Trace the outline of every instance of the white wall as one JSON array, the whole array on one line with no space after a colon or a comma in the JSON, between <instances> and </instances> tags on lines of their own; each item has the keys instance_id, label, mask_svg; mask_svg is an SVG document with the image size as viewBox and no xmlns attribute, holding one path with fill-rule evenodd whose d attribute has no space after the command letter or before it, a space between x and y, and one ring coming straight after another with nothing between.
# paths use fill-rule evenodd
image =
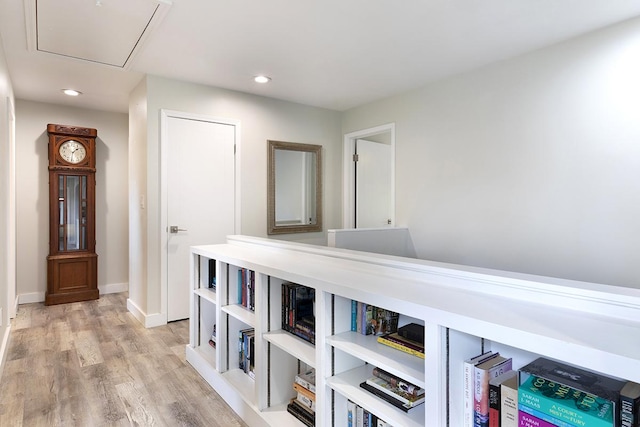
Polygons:
<instances>
[{"instance_id":1,"label":"white wall","mask_svg":"<svg viewBox=\"0 0 640 427\"><path fill-rule=\"evenodd\" d=\"M140 178L129 191L146 197L146 212L142 211L138 204L131 203L132 216L144 215L147 222L137 221L135 227L146 227L146 230L130 229L131 238L143 240L131 242L131 247L139 249L146 266L146 274L138 273L136 278L131 278L130 289L130 303L135 305L141 316L157 316L161 311L159 203L159 110L166 109L241 121L240 155L241 171L241 221L239 233L256 236L266 236L267 156L267 139L323 145L324 167L324 229L341 227L340 205L341 183L341 148L340 113L333 111L217 88L152 76L148 76L133 93L130 104L130 115L136 114L138 118L132 119L131 140L132 165L146 172L146 182ZM278 239L293 239L310 243L326 244L326 232L282 236ZM142 125L141 113L134 113L135 106L143 104L146 95L146 130L136 129ZM142 141L138 136L146 133L146 141Z\"/></svg>"},{"instance_id":2,"label":"white wall","mask_svg":"<svg viewBox=\"0 0 640 427\"><path fill-rule=\"evenodd\" d=\"M12 120L15 116L13 109L15 105L12 86L6 62L2 41L0 38L0 312L0 372L1 374L7 347L9 332L9 320L10 306L15 308L15 301L10 301L7 294L9 289L15 289L15 243L16 239L15 230L15 190L13 185L14 168L12 164L12 159L15 145L12 139L13 130Z\"/></svg>"},{"instance_id":3,"label":"white wall","mask_svg":"<svg viewBox=\"0 0 640 427\"><path fill-rule=\"evenodd\" d=\"M126 114L80 109L21 100L16 101L16 183L19 190L17 197L17 244L18 264L17 277L20 302L43 301L46 288L46 258L48 254L49 235L48 164L48 138L46 127L50 123L96 128L98 132L96 143L96 251L98 255L98 283L101 293L126 290L128 285L128 215L127 171L128 157L128 126Z\"/></svg>"},{"instance_id":4,"label":"white wall","mask_svg":"<svg viewBox=\"0 0 640 427\"><path fill-rule=\"evenodd\" d=\"M418 90L350 110L343 115L343 134L385 123L396 122L396 209L397 225L409 227L418 257L420 258L640 288L637 269L640 264L640 48L640 20L636 19L562 44L429 85Z\"/></svg>"}]
</instances>

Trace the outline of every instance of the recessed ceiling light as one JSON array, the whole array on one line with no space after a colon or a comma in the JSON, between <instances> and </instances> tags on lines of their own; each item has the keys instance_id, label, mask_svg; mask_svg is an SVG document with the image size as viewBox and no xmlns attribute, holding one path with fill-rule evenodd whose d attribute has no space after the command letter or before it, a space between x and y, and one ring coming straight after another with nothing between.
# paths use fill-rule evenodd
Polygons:
<instances>
[{"instance_id":1,"label":"recessed ceiling light","mask_svg":"<svg viewBox=\"0 0 640 427\"><path fill-rule=\"evenodd\" d=\"M82 94L82 93L76 90L70 89L62 89L63 93L69 96L78 96Z\"/></svg>"},{"instance_id":2,"label":"recessed ceiling light","mask_svg":"<svg viewBox=\"0 0 640 427\"><path fill-rule=\"evenodd\" d=\"M267 76L261 75L257 75L259 76L254 77L254 81L258 83L266 83L272 80L271 79L271 78Z\"/></svg>"}]
</instances>

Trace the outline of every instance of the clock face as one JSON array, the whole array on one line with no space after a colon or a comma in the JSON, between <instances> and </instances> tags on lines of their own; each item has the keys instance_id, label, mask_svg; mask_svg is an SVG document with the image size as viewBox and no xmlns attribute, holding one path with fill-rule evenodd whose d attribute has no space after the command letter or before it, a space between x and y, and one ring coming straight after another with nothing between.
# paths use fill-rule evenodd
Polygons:
<instances>
[{"instance_id":1,"label":"clock face","mask_svg":"<svg viewBox=\"0 0 640 427\"><path fill-rule=\"evenodd\" d=\"M60 146L59 151L61 158L70 163L75 164L79 163L85 159L86 155L86 150L83 144L73 140L70 140L65 142Z\"/></svg>"}]
</instances>

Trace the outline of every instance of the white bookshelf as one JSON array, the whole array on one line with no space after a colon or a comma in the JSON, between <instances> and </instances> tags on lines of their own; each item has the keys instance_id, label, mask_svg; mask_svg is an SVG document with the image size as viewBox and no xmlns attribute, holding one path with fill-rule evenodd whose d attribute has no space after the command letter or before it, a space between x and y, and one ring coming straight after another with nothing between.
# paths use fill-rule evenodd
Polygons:
<instances>
[{"instance_id":1,"label":"white bookshelf","mask_svg":"<svg viewBox=\"0 0 640 427\"><path fill-rule=\"evenodd\" d=\"M303 424L285 411L288 400L295 395L291 384L300 362L316 368L316 426L346 427L346 404L351 400L393 425L454 427L462 424L462 361L490 348L512 358L516 369L541 355L614 376L640 382L640 318L640 290L437 263L420 260L242 236L230 236L226 244L192 247L192 289L191 340L187 348L187 359L250 426L298 426ZM400 323L416 322L425 325L425 359L409 355L377 343L376 337L350 332L352 299L400 313ZM281 284L287 281L315 288L316 338L315 346L281 329ZM427 401L406 413L383 402L358 386L371 372L375 365L426 389ZM240 267L254 270L256 277L255 313L235 304L226 283L233 282ZM255 379L249 378L233 361L238 330L244 327L255 327ZM209 259L216 260L217 288L215 292L207 287ZM214 350L204 340L211 321L217 322L217 345Z\"/></svg>"}]
</instances>

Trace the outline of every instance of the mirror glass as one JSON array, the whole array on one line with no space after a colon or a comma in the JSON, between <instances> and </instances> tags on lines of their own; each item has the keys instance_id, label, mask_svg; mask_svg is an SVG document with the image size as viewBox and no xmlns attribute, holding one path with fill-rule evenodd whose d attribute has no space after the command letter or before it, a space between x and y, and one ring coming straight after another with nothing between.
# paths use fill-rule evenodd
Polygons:
<instances>
[{"instance_id":1,"label":"mirror glass","mask_svg":"<svg viewBox=\"0 0 640 427\"><path fill-rule=\"evenodd\" d=\"M268 141L268 234L278 234L317 231L322 231L322 199L321 156L322 146L316 145L277 141Z\"/></svg>"}]
</instances>

